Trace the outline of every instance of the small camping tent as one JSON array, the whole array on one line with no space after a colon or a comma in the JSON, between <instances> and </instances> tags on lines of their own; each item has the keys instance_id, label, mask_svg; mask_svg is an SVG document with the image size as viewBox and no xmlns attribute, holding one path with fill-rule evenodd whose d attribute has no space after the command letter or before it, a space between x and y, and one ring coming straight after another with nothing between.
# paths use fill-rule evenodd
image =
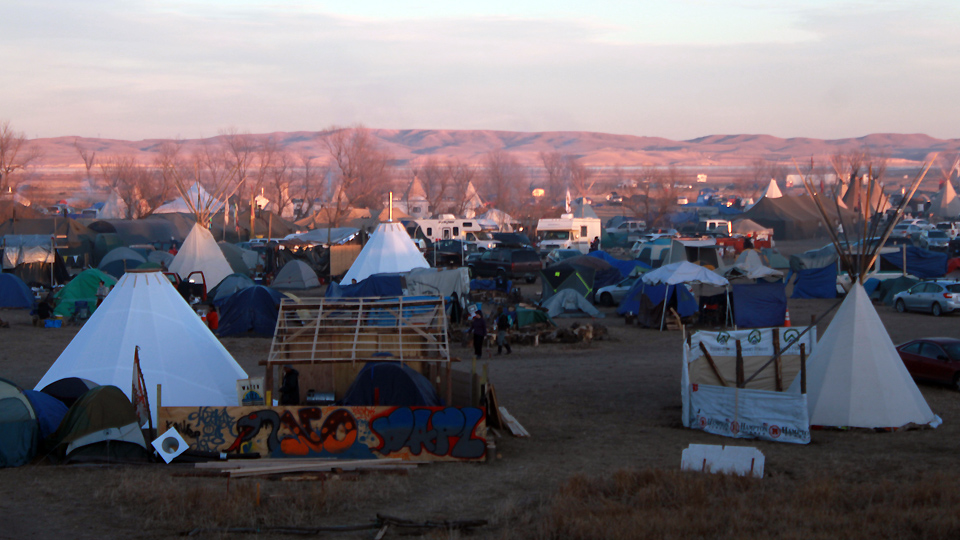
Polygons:
<instances>
[{"instance_id":1,"label":"small camping tent","mask_svg":"<svg viewBox=\"0 0 960 540\"><path fill-rule=\"evenodd\" d=\"M601 318L605 316L576 290L567 288L561 290L546 300L542 302L541 307L547 310L548 316L552 318L567 316L587 316L597 318Z\"/></svg>"},{"instance_id":2,"label":"small camping tent","mask_svg":"<svg viewBox=\"0 0 960 540\"><path fill-rule=\"evenodd\" d=\"M72 405L56 431L51 437L48 446L48 453L57 460L67 462L84 458L88 459L114 461L147 460L149 456L135 409L125 394L115 386L99 386L90 390Z\"/></svg>"},{"instance_id":3,"label":"small camping tent","mask_svg":"<svg viewBox=\"0 0 960 540\"><path fill-rule=\"evenodd\" d=\"M232 274L222 280L214 289L210 291L208 296L214 305L219 306L223 304L226 300L240 290L257 285L251 278L243 274Z\"/></svg>"},{"instance_id":4,"label":"small camping tent","mask_svg":"<svg viewBox=\"0 0 960 540\"><path fill-rule=\"evenodd\" d=\"M93 313L97 308L97 291L102 280L107 286L114 286L118 280L98 269L89 268L76 275L69 283L55 294L57 305L53 314L63 317L70 317L75 314L78 302L85 302L89 312Z\"/></svg>"},{"instance_id":5,"label":"small camping tent","mask_svg":"<svg viewBox=\"0 0 960 540\"><path fill-rule=\"evenodd\" d=\"M20 278L13 274L9 273L0 273L0 308L31 308L34 304L34 297L31 290Z\"/></svg>"},{"instance_id":6,"label":"small camping tent","mask_svg":"<svg viewBox=\"0 0 960 540\"><path fill-rule=\"evenodd\" d=\"M146 262L146 258L129 247L120 246L115 248L106 254L101 260L98 266L98 269L117 278L121 277L126 271L134 269Z\"/></svg>"},{"instance_id":7,"label":"small camping tent","mask_svg":"<svg viewBox=\"0 0 960 540\"><path fill-rule=\"evenodd\" d=\"M279 289L306 289L320 287L319 279L316 273L309 265L302 261L298 260L292 260L284 265L277 274L270 286Z\"/></svg>"},{"instance_id":8,"label":"small camping tent","mask_svg":"<svg viewBox=\"0 0 960 540\"><path fill-rule=\"evenodd\" d=\"M409 407L416 406L440 407L444 404L427 378L402 363L390 362L367 362L338 404L346 406L376 406L380 405Z\"/></svg>"},{"instance_id":9,"label":"small camping tent","mask_svg":"<svg viewBox=\"0 0 960 540\"><path fill-rule=\"evenodd\" d=\"M12 382L5 379L0 379L0 468L21 466L29 462L36 455L40 429L32 405L20 387Z\"/></svg>"},{"instance_id":10,"label":"small camping tent","mask_svg":"<svg viewBox=\"0 0 960 540\"><path fill-rule=\"evenodd\" d=\"M243 335L251 332L263 336L272 337L275 331L280 303L283 295L272 289L259 284L239 290L221 303L218 335L223 336Z\"/></svg>"}]
</instances>

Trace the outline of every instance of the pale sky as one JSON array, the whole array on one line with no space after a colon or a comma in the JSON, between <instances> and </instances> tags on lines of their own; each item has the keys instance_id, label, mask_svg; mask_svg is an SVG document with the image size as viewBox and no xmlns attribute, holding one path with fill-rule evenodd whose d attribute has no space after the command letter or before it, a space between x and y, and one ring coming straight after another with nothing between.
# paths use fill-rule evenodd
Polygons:
<instances>
[{"instance_id":1,"label":"pale sky","mask_svg":"<svg viewBox=\"0 0 960 540\"><path fill-rule=\"evenodd\" d=\"M435 1L370 0L300 2L264 0L0 0L1 116L30 137L83 136L128 139L212 136L227 128L255 133L308 130L361 123L375 129L489 129L523 131L590 131L687 139L713 134L767 134L783 137L843 138L883 132L923 133L940 138L960 138L960 3L955 0L900 1L804 0Z\"/></svg>"}]
</instances>

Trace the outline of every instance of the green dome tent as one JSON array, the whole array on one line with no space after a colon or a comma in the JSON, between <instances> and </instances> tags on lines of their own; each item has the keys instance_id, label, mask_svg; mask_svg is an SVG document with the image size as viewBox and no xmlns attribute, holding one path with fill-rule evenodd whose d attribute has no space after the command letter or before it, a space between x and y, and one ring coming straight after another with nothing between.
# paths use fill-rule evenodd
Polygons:
<instances>
[{"instance_id":1,"label":"green dome tent","mask_svg":"<svg viewBox=\"0 0 960 540\"><path fill-rule=\"evenodd\" d=\"M90 313L95 312L97 301L96 294L100 281L111 287L117 283L116 279L98 269L91 268L83 271L75 277L55 295L58 303L54 311L55 316L70 317L75 314L77 301L86 301Z\"/></svg>"}]
</instances>

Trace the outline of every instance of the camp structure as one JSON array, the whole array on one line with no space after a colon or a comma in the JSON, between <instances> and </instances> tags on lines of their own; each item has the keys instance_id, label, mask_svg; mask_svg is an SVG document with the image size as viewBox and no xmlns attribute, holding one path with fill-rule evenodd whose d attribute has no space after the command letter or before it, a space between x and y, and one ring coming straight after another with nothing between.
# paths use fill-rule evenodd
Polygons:
<instances>
[{"instance_id":1,"label":"camp structure","mask_svg":"<svg viewBox=\"0 0 960 540\"><path fill-rule=\"evenodd\" d=\"M181 191L181 196L174 200L166 203L160 206L153 211L154 214L176 213L194 213L197 208L208 208L211 215L216 213L219 209L223 207L223 201L217 196L209 192L197 183L188 188L185 192Z\"/></svg>"},{"instance_id":2,"label":"camp structure","mask_svg":"<svg viewBox=\"0 0 960 540\"><path fill-rule=\"evenodd\" d=\"M878 236L879 222L871 219L870 205L861 206L860 224L848 224L847 231L861 230L866 238L881 237L880 242L853 244L832 229L828 229L844 270L850 277L851 285L837 312L809 359L806 381L810 425L837 427L880 428L899 428L911 425L928 425L934 428L942 422L931 410L907 370L863 286L869 270L880 255L880 248L892 232L893 226L902 216L904 207L929 169L929 163L915 178L908 192L883 230ZM809 195L820 209L824 220L829 223L834 218L827 211L821 195L810 180L805 178L804 183ZM789 389L793 392L799 392L804 382L796 379Z\"/></svg>"},{"instance_id":3,"label":"camp structure","mask_svg":"<svg viewBox=\"0 0 960 540\"><path fill-rule=\"evenodd\" d=\"M777 198L764 197L753 206L741 215L741 218L748 219L762 226L773 230L774 237L779 240L793 240L797 239L822 238L826 239L828 235L815 205L809 198L796 196L784 196ZM841 209L840 214L843 219L849 223L852 213ZM829 227L835 227L835 223L831 222Z\"/></svg>"},{"instance_id":4,"label":"camp structure","mask_svg":"<svg viewBox=\"0 0 960 540\"><path fill-rule=\"evenodd\" d=\"M219 306L221 305L234 294L240 290L252 287L257 284L251 278L243 274L232 274L225 278L213 289L209 293L208 297L214 305Z\"/></svg>"},{"instance_id":5,"label":"camp structure","mask_svg":"<svg viewBox=\"0 0 960 540\"><path fill-rule=\"evenodd\" d=\"M70 278L60 252L55 247L49 235L5 235L0 237L0 251L2 251L2 270L14 274L26 283L50 287L65 283Z\"/></svg>"},{"instance_id":6,"label":"camp structure","mask_svg":"<svg viewBox=\"0 0 960 540\"><path fill-rule=\"evenodd\" d=\"M444 405L435 389L424 376L406 365L393 362L369 362L362 369L338 404L346 406L375 406L381 404L389 404L393 406L412 407L419 406L438 407Z\"/></svg>"},{"instance_id":7,"label":"camp structure","mask_svg":"<svg viewBox=\"0 0 960 540\"><path fill-rule=\"evenodd\" d=\"M932 198L931 203L927 211L940 219L955 220L960 216L960 202L954 189L952 184L949 180L945 180L939 192Z\"/></svg>"},{"instance_id":8,"label":"camp structure","mask_svg":"<svg viewBox=\"0 0 960 540\"><path fill-rule=\"evenodd\" d=\"M125 274L39 382L37 390L64 377L75 377L90 380L102 385L115 385L127 392L132 392L134 354L137 349L150 402L155 403L158 384L162 385L162 404L174 406L224 406L237 404L236 380L248 378L246 374L163 274L157 271L140 272L134 271Z\"/></svg>"},{"instance_id":9,"label":"camp structure","mask_svg":"<svg viewBox=\"0 0 960 540\"><path fill-rule=\"evenodd\" d=\"M688 285L708 286L721 289L728 292L729 283L727 279L708 269L686 261L666 265L646 273L641 278L642 287L662 285L666 286L669 295L670 288L675 288L679 285ZM663 330L666 313L666 302L661 310L660 330ZM669 300L669 296L660 301L665 302ZM729 311L726 318L729 321Z\"/></svg>"},{"instance_id":10,"label":"camp structure","mask_svg":"<svg viewBox=\"0 0 960 540\"><path fill-rule=\"evenodd\" d=\"M53 314L66 318L74 316L78 310L86 309L88 313L93 313L97 308L97 291L102 280L108 287L114 286L118 280L98 269L89 268L78 274L65 286L54 294L57 304Z\"/></svg>"},{"instance_id":11,"label":"camp structure","mask_svg":"<svg viewBox=\"0 0 960 540\"><path fill-rule=\"evenodd\" d=\"M587 316L597 318L601 318L605 316L585 298L581 293L574 289L563 289L542 302L541 307L546 310L547 314L550 318L554 318L568 316Z\"/></svg>"},{"instance_id":12,"label":"camp structure","mask_svg":"<svg viewBox=\"0 0 960 540\"><path fill-rule=\"evenodd\" d=\"M88 391L98 385L92 381L75 377L69 377L52 382L41 389L41 392L45 393L58 400L68 407L71 406Z\"/></svg>"},{"instance_id":13,"label":"camp structure","mask_svg":"<svg viewBox=\"0 0 960 540\"><path fill-rule=\"evenodd\" d=\"M271 284L272 287L279 289L308 289L321 286L316 272L309 265L302 261L298 260L293 260L286 263L279 271Z\"/></svg>"},{"instance_id":14,"label":"camp structure","mask_svg":"<svg viewBox=\"0 0 960 540\"><path fill-rule=\"evenodd\" d=\"M698 330L684 341L681 377L682 423L686 427L728 437L758 439L805 444L810 442L810 426L806 393L785 391L790 381L802 378L805 356L816 348L816 327L808 331L804 328L769 328L715 332Z\"/></svg>"},{"instance_id":15,"label":"camp structure","mask_svg":"<svg viewBox=\"0 0 960 540\"><path fill-rule=\"evenodd\" d=\"M772 199L784 197L775 178L771 178L768 185L762 194L760 198L768 198Z\"/></svg>"},{"instance_id":16,"label":"camp structure","mask_svg":"<svg viewBox=\"0 0 960 540\"><path fill-rule=\"evenodd\" d=\"M407 272L416 268L428 268L429 265L401 223L389 221L379 224L341 281L342 284L351 284L354 280L358 282L373 274Z\"/></svg>"},{"instance_id":17,"label":"camp structure","mask_svg":"<svg viewBox=\"0 0 960 540\"><path fill-rule=\"evenodd\" d=\"M283 295L273 289L260 285L255 285L238 290L221 303L218 335L224 337L228 336L252 334L268 337L273 336L276 325L279 306Z\"/></svg>"},{"instance_id":18,"label":"camp structure","mask_svg":"<svg viewBox=\"0 0 960 540\"><path fill-rule=\"evenodd\" d=\"M113 249L103 257L98 265L98 269L116 278L120 277L128 270L135 269L147 261L144 256L130 248L121 246Z\"/></svg>"},{"instance_id":19,"label":"camp structure","mask_svg":"<svg viewBox=\"0 0 960 540\"><path fill-rule=\"evenodd\" d=\"M0 308L32 308L35 302L33 293L23 280L13 274L0 272Z\"/></svg>"},{"instance_id":20,"label":"camp structure","mask_svg":"<svg viewBox=\"0 0 960 540\"><path fill-rule=\"evenodd\" d=\"M51 437L47 445L47 452L56 462L88 461L148 461L149 455L136 412L128 397L116 386L108 385L95 387L87 392L70 407L56 431Z\"/></svg>"},{"instance_id":21,"label":"camp structure","mask_svg":"<svg viewBox=\"0 0 960 540\"><path fill-rule=\"evenodd\" d=\"M216 286L227 276L234 273L220 248L209 231L197 223L193 228L169 266L169 270L176 273L185 281L190 279L191 274L201 273L205 284L208 291ZM200 281L194 278L195 283Z\"/></svg>"},{"instance_id":22,"label":"camp structure","mask_svg":"<svg viewBox=\"0 0 960 540\"><path fill-rule=\"evenodd\" d=\"M302 395L307 389L332 393L340 399L365 362L376 361L402 362L425 374L431 369L438 370L429 379L435 381L441 364L449 366L450 352L444 303L441 297L402 296L389 298L321 298L282 299L274 337L266 363L265 386L271 387L276 367L290 364L300 370L300 387Z\"/></svg>"}]
</instances>

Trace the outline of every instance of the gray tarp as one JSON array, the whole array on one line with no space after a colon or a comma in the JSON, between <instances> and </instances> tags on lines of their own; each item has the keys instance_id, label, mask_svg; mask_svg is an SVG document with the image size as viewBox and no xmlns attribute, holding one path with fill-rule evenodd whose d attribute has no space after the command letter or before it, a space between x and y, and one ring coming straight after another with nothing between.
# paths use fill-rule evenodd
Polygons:
<instances>
[{"instance_id":1,"label":"gray tarp","mask_svg":"<svg viewBox=\"0 0 960 540\"><path fill-rule=\"evenodd\" d=\"M552 318L561 317L565 315L569 316L579 311L588 316L596 318L601 318L605 316L595 307L581 294L571 289L562 289L542 303L542 307L546 309L548 314Z\"/></svg>"}]
</instances>

